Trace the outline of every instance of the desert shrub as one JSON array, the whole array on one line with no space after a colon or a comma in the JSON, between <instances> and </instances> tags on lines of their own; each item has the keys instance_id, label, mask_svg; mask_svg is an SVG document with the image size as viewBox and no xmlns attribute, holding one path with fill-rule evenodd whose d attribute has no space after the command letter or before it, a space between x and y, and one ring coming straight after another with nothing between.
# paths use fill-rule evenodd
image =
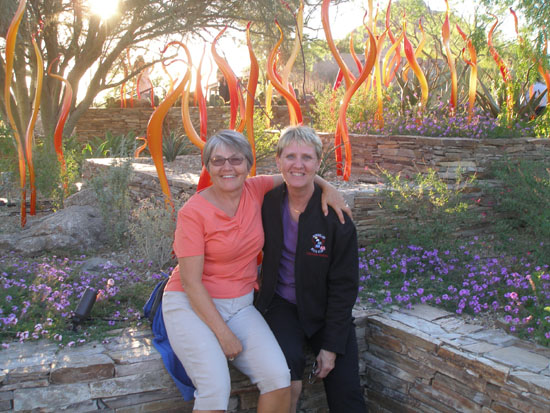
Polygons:
<instances>
[{"instance_id":1,"label":"desert shrub","mask_svg":"<svg viewBox=\"0 0 550 413\"><path fill-rule=\"evenodd\" d=\"M14 138L10 131L0 119L0 196L7 199L8 203L18 190L18 186L16 180L18 175L17 156L17 150Z\"/></svg>"},{"instance_id":2,"label":"desert shrub","mask_svg":"<svg viewBox=\"0 0 550 413\"><path fill-rule=\"evenodd\" d=\"M380 218L378 239L388 242L411 243L429 248L433 246L443 247L453 241L454 236L466 228L474 227L480 221L480 214L475 211L475 203L466 196L466 189L475 181L475 177L464 178L460 170L457 171L455 184L451 185L440 178L434 170L430 169L426 174L416 173L410 180L405 178L400 174L394 175L385 170L381 170L381 176L386 182L386 188L378 190L382 196L381 207L387 212Z\"/></svg>"},{"instance_id":3,"label":"desert shrub","mask_svg":"<svg viewBox=\"0 0 550 413\"><path fill-rule=\"evenodd\" d=\"M310 106L312 118L312 126L317 130L325 132L335 132L336 124L338 117L338 107L343 95L343 88L341 88L334 93L330 87L326 87L323 91L315 94L315 103Z\"/></svg>"},{"instance_id":4,"label":"desert shrub","mask_svg":"<svg viewBox=\"0 0 550 413\"><path fill-rule=\"evenodd\" d=\"M37 141L33 151L33 163L35 171L35 182L37 190L41 195L51 201L55 210L63 207L63 200L69 195L77 191L76 183L80 178L80 174L82 162L82 157L75 138L69 138L64 143L64 149L63 153L66 166L65 172L63 172L53 145L53 138ZM64 182L67 182L67 192L64 188Z\"/></svg>"},{"instance_id":5,"label":"desert shrub","mask_svg":"<svg viewBox=\"0 0 550 413\"><path fill-rule=\"evenodd\" d=\"M141 202L138 208L132 210L132 218L129 229L132 239L132 244L136 252L136 256L145 261L151 263L154 268L160 269L164 268L168 264L173 264L174 260L172 252L172 246L176 224L174 212L161 201L153 199L148 199Z\"/></svg>"},{"instance_id":6,"label":"desert shrub","mask_svg":"<svg viewBox=\"0 0 550 413\"><path fill-rule=\"evenodd\" d=\"M116 160L112 165L92 178L91 185L96 194L103 219L108 232L110 243L114 246L124 245L125 241L127 240L132 204L129 191L129 186L132 170L131 160Z\"/></svg>"},{"instance_id":7,"label":"desert shrub","mask_svg":"<svg viewBox=\"0 0 550 413\"><path fill-rule=\"evenodd\" d=\"M489 187L487 191L495 201L493 209L499 216L496 226L500 241L502 247L521 255L527 252L543 262L550 253L550 246L547 241L550 237L550 211L548 207L550 200L550 165L548 161L504 160L493 164L490 171L491 176L501 184Z\"/></svg>"},{"instance_id":8,"label":"desert shrub","mask_svg":"<svg viewBox=\"0 0 550 413\"><path fill-rule=\"evenodd\" d=\"M332 145L323 145L323 149L321 155L321 161L319 169L317 172L318 175L325 178L329 172L335 172L337 168L337 164L335 154L335 152L338 147L342 147L342 157L345 157L344 151L343 144L338 146Z\"/></svg>"},{"instance_id":9,"label":"desert shrub","mask_svg":"<svg viewBox=\"0 0 550 413\"><path fill-rule=\"evenodd\" d=\"M279 134L274 132L266 127L266 116L270 115L265 113L260 109L257 109L254 114L254 132L255 146L256 162L273 157L274 157L279 137Z\"/></svg>"},{"instance_id":10,"label":"desert shrub","mask_svg":"<svg viewBox=\"0 0 550 413\"><path fill-rule=\"evenodd\" d=\"M550 199L550 163L546 161L532 161L522 160L516 161L507 160L493 164L492 170L493 175L503 186L493 187L492 191L497 201L494 207L496 211L502 213L512 228L522 228L531 231L539 238L550 238L550 210L548 206Z\"/></svg>"},{"instance_id":11,"label":"desert shrub","mask_svg":"<svg viewBox=\"0 0 550 413\"><path fill-rule=\"evenodd\" d=\"M13 135L8 127L3 122L0 117L0 170L5 171L11 170L16 168L17 150L16 143Z\"/></svg>"},{"instance_id":12,"label":"desert shrub","mask_svg":"<svg viewBox=\"0 0 550 413\"><path fill-rule=\"evenodd\" d=\"M340 105L345 93L343 86L335 91L330 87L325 88L322 92L315 94L315 103L311 105L312 125L316 130L326 132L334 132L338 118ZM353 96L349 105L346 115L348 126L359 124L373 118L376 110L376 101L373 93L366 93L364 87L361 87Z\"/></svg>"}]
</instances>

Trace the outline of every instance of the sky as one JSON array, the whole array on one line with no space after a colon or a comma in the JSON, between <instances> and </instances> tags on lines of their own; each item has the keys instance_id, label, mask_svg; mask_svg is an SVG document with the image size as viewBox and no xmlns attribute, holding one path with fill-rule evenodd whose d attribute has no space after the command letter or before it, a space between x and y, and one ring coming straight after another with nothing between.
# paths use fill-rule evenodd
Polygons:
<instances>
[{"instance_id":1,"label":"sky","mask_svg":"<svg viewBox=\"0 0 550 413\"><path fill-rule=\"evenodd\" d=\"M335 39L341 39L354 29L362 25L364 12L368 6L368 0L352 0L338 6L330 6L329 13L332 34ZM234 72L239 76L246 74L250 62L247 48L245 44L245 36L243 32L227 30L225 34L219 41L216 49L218 53L226 58ZM210 44L206 44L206 55L202 69L202 84L212 84L216 82L216 75L217 67L213 61L210 52ZM450 0L451 9L456 13L460 13L467 20L472 19L476 8L476 0ZM198 65L205 43L202 39L200 40L190 40L186 43L190 49L194 65ZM317 26L320 30L308 32L310 36L316 36L323 39L325 38L320 19L320 8L318 8L310 25ZM502 23L499 30L501 34L515 35L513 27L513 20L510 15ZM437 11L444 11L446 7L444 0L424 0L430 9ZM174 78L185 72L185 66L175 64L168 69ZM151 76L153 80L157 77L167 78L160 65L156 65ZM381 10L386 10L388 0L382 0L378 3ZM215 33L210 37L214 37Z\"/></svg>"},{"instance_id":2,"label":"sky","mask_svg":"<svg viewBox=\"0 0 550 413\"><path fill-rule=\"evenodd\" d=\"M329 14L332 33L334 39L339 39L343 38L354 29L362 25L364 12L368 6L368 0L353 0L338 6L331 6L329 10ZM222 38L217 49L218 51L227 50L232 50L226 56L231 66L235 73L240 74L245 72L249 64L248 50L244 44L240 44L239 39L227 37ZM476 1L472 0L450 0L451 9L456 13L461 14L464 18L468 20L472 19L476 8ZM505 18L500 27L501 34L509 33L515 35L513 27L513 18L510 16ZM446 11L445 0L424 0L430 9L437 11ZM320 21L320 7L314 17L313 25L318 26L321 30L309 33L323 39L325 38ZM380 0L379 6L384 12L387 6L388 0ZM193 59L199 59L202 49L199 45L199 51L193 51L198 57ZM242 34L238 34L243 39ZM373 2L376 6L376 0Z\"/></svg>"}]
</instances>

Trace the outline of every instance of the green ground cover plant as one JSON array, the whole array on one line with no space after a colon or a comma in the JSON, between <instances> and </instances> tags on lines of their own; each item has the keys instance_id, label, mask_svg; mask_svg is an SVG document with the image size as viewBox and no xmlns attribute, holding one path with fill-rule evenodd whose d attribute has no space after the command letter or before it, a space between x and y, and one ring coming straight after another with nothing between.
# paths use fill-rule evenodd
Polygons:
<instances>
[{"instance_id":1,"label":"green ground cover plant","mask_svg":"<svg viewBox=\"0 0 550 413\"><path fill-rule=\"evenodd\" d=\"M546 247L546 234L524 226L505 232L496 224L512 219L497 210L480 235L469 235L458 230L461 225L472 225L485 220L476 209L476 202L465 189L472 178L464 178L459 185L450 186L431 172L424 176L394 177L385 173L388 184L394 187L385 191L381 206L387 209L386 217L393 229L380 234L377 241L359 251L360 285L358 302L362 305L384 308L395 306L410 307L418 303L439 306L457 314L484 315L501 321L511 333L550 346L550 273L547 256L543 253ZM172 237L154 252L155 243L173 229L170 213L162 205L152 201L134 210L127 238L137 248L132 248L132 258L120 266L105 265L100 274L82 271L87 256L26 259L10 254L0 257L0 335L5 349L14 340L22 341L46 338L56 341L62 346L71 346L97 339L104 339L112 329L141 324L141 309L154 285L162 277L161 270L169 274L175 261L167 254ZM70 319L86 287L94 287L99 291L98 300L92 311L92 321L73 329ZM527 186L519 182L506 191L510 198L516 198L514 191L528 191ZM421 216L432 218L424 222L402 219L413 211ZM149 242L150 253L138 252L138 237ZM546 169L536 163L526 163L521 172ZM137 237L134 232L137 227L143 232ZM517 210L518 219L527 211ZM535 210L539 207L534 203L528 206ZM516 235L523 237L518 246Z\"/></svg>"},{"instance_id":2,"label":"green ground cover plant","mask_svg":"<svg viewBox=\"0 0 550 413\"><path fill-rule=\"evenodd\" d=\"M504 324L510 332L545 345L550 346L550 274L547 243L549 218L541 209L550 193L548 177L548 163L522 161L518 163L503 162L494 165L494 177L498 178L502 185L493 186L489 196L499 200L493 204L490 219L476 211L477 200L469 199L461 184L452 187L440 180L432 173L407 180L386 174L389 186L382 204L388 213L383 218L392 225L393 233L378 238L373 247L360 250L360 271L361 275L360 302L385 309L394 305L410 307L418 303L440 306L452 312L477 316L488 315ZM474 236L458 229L473 227L484 221L483 230Z\"/></svg>"},{"instance_id":3,"label":"green ground cover plant","mask_svg":"<svg viewBox=\"0 0 550 413\"><path fill-rule=\"evenodd\" d=\"M9 348L9 343L15 340L24 341L44 338L57 342L62 346L72 346L92 340L103 340L111 329L140 324L140 314L145 297L149 294L156 282L163 275L153 271L152 265L141 260L131 260L123 269L106 263L100 272L87 272L82 269L87 256L83 255L73 258L52 256L29 260L12 255L0 257L0 282L3 286L0 290L0 334L3 348ZM71 317L82 295L87 287L95 288L98 293L96 303L93 307L92 319L75 329L71 322Z\"/></svg>"}]
</instances>

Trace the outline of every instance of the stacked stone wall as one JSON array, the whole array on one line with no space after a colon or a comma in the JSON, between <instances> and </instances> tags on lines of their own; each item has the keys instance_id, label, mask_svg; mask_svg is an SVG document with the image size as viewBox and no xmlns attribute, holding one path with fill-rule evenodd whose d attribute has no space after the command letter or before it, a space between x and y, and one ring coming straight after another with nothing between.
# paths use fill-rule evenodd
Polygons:
<instances>
[{"instance_id":1,"label":"stacked stone wall","mask_svg":"<svg viewBox=\"0 0 550 413\"><path fill-rule=\"evenodd\" d=\"M147 125L153 109L146 107L136 108L91 108L78 120L75 131L78 141L85 142L97 137L104 138L107 132L117 135L125 135L132 131L138 136L145 136ZM230 106L211 106L207 108L208 132L209 136L222 129L228 128L230 120ZM175 106L169 110L164 123L166 130L175 130L182 129L181 108ZM273 114L271 125L276 128L287 126L289 121L288 110L286 106L273 106L272 110ZM191 106L190 111L191 120L197 131L199 130L199 117L198 108Z\"/></svg>"},{"instance_id":2,"label":"stacked stone wall","mask_svg":"<svg viewBox=\"0 0 550 413\"><path fill-rule=\"evenodd\" d=\"M367 182L378 183L379 169L411 176L419 172L424 174L430 169L435 170L442 179L452 181L456 179L458 168L466 175L473 175L482 180L487 177L488 169L492 162L503 159L546 160L550 159L550 139L534 138L486 139L448 138L409 136L350 135L352 154L352 177ZM319 133L326 147L330 148L334 141L334 134Z\"/></svg>"},{"instance_id":3,"label":"stacked stone wall","mask_svg":"<svg viewBox=\"0 0 550 413\"><path fill-rule=\"evenodd\" d=\"M386 312L359 310L355 311L360 362L361 383L371 412L511 412L547 412L550 404L550 350L518 339L497 329L486 329L447 312L420 304L415 309ZM16 343L0 353L0 411L5 412L87 412L99 410L120 413L153 412L191 412L193 403L184 401L164 368L161 357L153 346L150 328L118 330L107 341L59 350L57 344L45 342ZM232 390L228 412L255 412L258 394L256 388L240 373L231 368ZM299 407L301 413L328 412L322 383L305 384ZM311 368L311 356L307 368Z\"/></svg>"},{"instance_id":4,"label":"stacked stone wall","mask_svg":"<svg viewBox=\"0 0 550 413\"><path fill-rule=\"evenodd\" d=\"M365 135L350 134L352 153L352 177L374 184L379 181L379 168L395 173L400 172L405 175L412 175L418 172L424 173L429 169L434 169L441 178L453 181L459 168L468 175L474 174L481 179L485 177L491 162L502 158L538 160L550 158L550 139L530 138L490 139L448 138L409 136ZM89 109L79 120L76 127L76 134L79 140L86 141L95 137L104 137L107 130L115 135L126 134L132 131L139 136L144 136L152 108L127 108ZM208 106L208 135L229 126L229 106ZM276 128L286 126L289 121L287 106L274 106L272 126ZM165 125L169 129L181 129L181 108L175 107L168 112ZM334 135L329 133L319 133L327 149L334 146ZM197 107L190 107L190 113L193 123L198 130L199 115ZM310 120L306 110L304 123L308 124Z\"/></svg>"}]
</instances>

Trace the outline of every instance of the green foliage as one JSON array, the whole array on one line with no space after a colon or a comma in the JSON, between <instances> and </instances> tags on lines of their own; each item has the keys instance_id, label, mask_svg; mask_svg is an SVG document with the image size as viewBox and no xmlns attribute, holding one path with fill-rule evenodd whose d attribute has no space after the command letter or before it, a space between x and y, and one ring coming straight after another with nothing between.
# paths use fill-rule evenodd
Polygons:
<instances>
[{"instance_id":1,"label":"green foliage","mask_svg":"<svg viewBox=\"0 0 550 413\"><path fill-rule=\"evenodd\" d=\"M91 184L96 194L103 219L108 232L110 243L114 246L124 245L128 235L128 231L132 206L129 190L129 185L132 172L132 167L131 160L120 161L116 160L111 166L102 171L91 180Z\"/></svg>"},{"instance_id":2,"label":"green foliage","mask_svg":"<svg viewBox=\"0 0 550 413\"><path fill-rule=\"evenodd\" d=\"M67 196L77 191L75 184L80 178L80 173L82 161L82 156L78 148L75 138L69 138L64 143L64 157L66 165L66 169L65 174L62 173L60 164L53 146L53 140L52 138L37 142L33 150L33 161L35 173L35 180L37 191L44 197L52 201L54 209L62 208L65 195L63 184L65 180L68 184L68 192Z\"/></svg>"},{"instance_id":3,"label":"green foliage","mask_svg":"<svg viewBox=\"0 0 550 413\"><path fill-rule=\"evenodd\" d=\"M535 123L534 130L537 137L546 138L550 138L550 110L547 108L543 114L535 119Z\"/></svg>"},{"instance_id":4,"label":"green foliage","mask_svg":"<svg viewBox=\"0 0 550 413\"><path fill-rule=\"evenodd\" d=\"M453 241L451 235L457 235L461 229L470 227L478 223L479 215L473 209L475 204L465 196L466 189L475 181L475 177L464 178L460 169L456 173L456 183L452 186L438 177L435 171L431 169L425 174L418 173L413 176L411 180L404 180L401 174L394 175L385 170L381 171L382 178L386 181L386 189L379 190L382 196L381 208L386 212L380 220L380 233L377 237L382 241L406 243L414 243L428 247L435 246L442 247Z\"/></svg>"},{"instance_id":5,"label":"green foliage","mask_svg":"<svg viewBox=\"0 0 550 413\"><path fill-rule=\"evenodd\" d=\"M488 193L495 199L494 211L500 216L497 227L504 248L512 248L520 254L527 251L542 260L550 254L550 245L546 242L550 237L550 210L548 206L550 199L550 166L548 162L523 160L517 161L505 160L493 164L490 175L502 184L487 188Z\"/></svg>"},{"instance_id":6,"label":"green foliage","mask_svg":"<svg viewBox=\"0 0 550 413\"><path fill-rule=\"evenodd\" d=\"M532 25L530 26L533 33L539 32L541 35L550 25L550 10L547 6L546 2L539 0L482 0L483 4L492 6L494 9L501 10L512 6L517 10L521 11Z\"/></svg>"},{"instance_id":7,"label":"green foliage","mask_svg":"<svg viewBox=\"0 0 550 413\"><path fill-rule=\"evenodd\" d=\"M187 137L182 130L171 130L163 134L163 139L162 144L163 154L167 162L175 161L177 156L182 155L189 154L193 150L194 146Z\"/></svg>"},{"instance_id":8,"label":"green foliage","mask_svg":"<svg viewBox=\"0 0 550 413\"><path fill-rule=\"evenodd\" d=\"M18 175L17 154L17 150L14 138L10 131L2 121L0 117L0 197L6 198L9 200L14 196L18 186L16 180Z\"/></svg>"},{"instance_id":9,"label":"green foliage","mask_svg":"<svg viewBox=\"0 0 550 413\"><path fill-rule=\"evenodd\" d=\"M344 86L340 87L337 91L333 91L332 88L327 86L323 91L315 94L315 103L311 106L312 116L312 126L317 130L325 132L333 132L335 131L338 118L340 105L345 93ZM363 123L368 119L372 119L377 109L376 104L376 99L372 92L366 92L364 87L361 87L353 96L348 107L346 115L347 125L355 125L359 123Z\"/></svg>"},{"instance_id":10,"label":"green foliage","mask_svg":"<svg viewBox=\"0 0 550 413\"><path fill-rule=\"evenodd\" d=\"M32 149L33 153L33 163L35 174L35 184L39 194L53 202L53 207L57 209L62 207L65 195L62 184L66 178L68 185L68 196L77 190L75 183L79 180L82 161L82 156L76 137L65 138L63 142L64 154L66 165L66 175L61 177L61 168L53 144L53 137L45 139L37 139ZM0 197L17 197L19 189L19 176L17 147L13 136L8 127L0 119ZM26 182L28 187L30 181L27 170Z\"/></svg>"},{"instance_id":11,"label":"green foliage","mask_svg":"<svg viewBox=\"0 0 550 413\"><path fill-rule=\"evenodd\" d=\"M254 115L254 131L255 147L256 163L264 159L271 158L275 156L279 135L279 134L267 129L266 126L266 114L260 109L256 109Z\"/></svg>"},{"instance_id":12,"label":"green foliage","mask_svg":"<svg viewBox=\"0 0 550 413\"><path fill-rule=\"evenodd\" d=\"M116 135L109 131L105 132L105 138L95 137L86 143L82 151L83 155L87 158L118 157L129 157L133 156L134 152L138 145L135 132L131 131L126 134Z\"/></svg>"},{"instance_id":13,"label":"green foliage","mask_svg":"<svg viewBox=\"0 0 550 413\"><path fill-rule=\"evenodd\" d=\"M338 116L338 111L339 103L343 96L344 92L343 88L339 88L336 92L333 92L331 87L327 86L323 91L315 94L315 103L310 108L312 112L312 127L317 130L327 132L335 132Z\"/></svg>"},{"instance_id":14,"label":"green foliage","mask_svg":"<svg viewBox=\"0 0 550 413\"><path fill-rule=\"evenodd\" d=\"M136 254L144 260L151 263L154 268L163 268L168 264L174 264L172 248L176 224L174 213L171 210L165 203L154 199L148 199L141 202L138 208L132 210L132 220L129 228Z\"/></svg>"}]
</instances>

